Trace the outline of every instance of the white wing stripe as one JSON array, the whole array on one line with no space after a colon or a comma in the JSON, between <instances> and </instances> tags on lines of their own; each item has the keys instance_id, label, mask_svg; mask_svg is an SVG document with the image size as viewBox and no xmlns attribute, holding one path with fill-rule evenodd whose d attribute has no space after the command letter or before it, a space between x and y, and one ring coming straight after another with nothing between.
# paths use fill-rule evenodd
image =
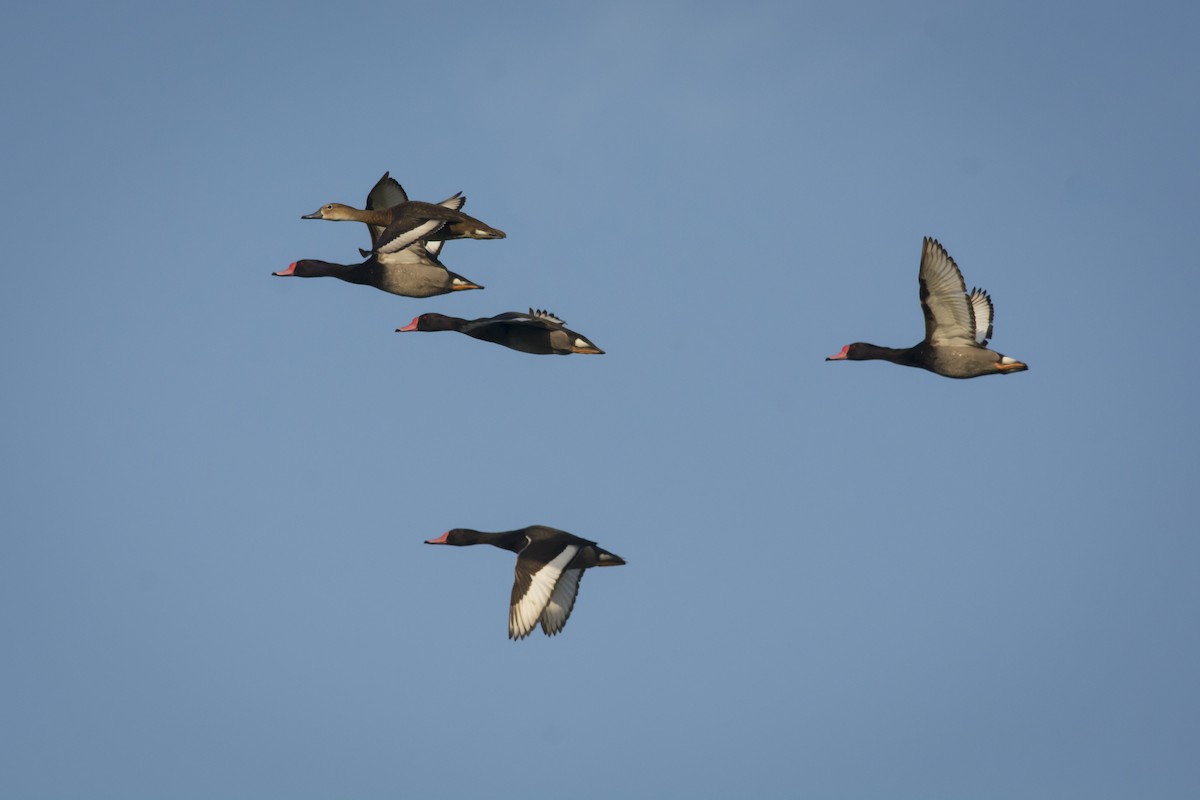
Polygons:
<instances>
[{"instance_id":1,"label":"white wing stripe","mask_svg":"<svg viewBox=\"0 0 1200 800\"><path fill-rule=\"evenodd\" d=\"M443 223L439 220L429 220L400 235L385 245L379 248L379 252L385 254L393 253L400 250L432 233L441 227Z\"/></svg>"},{"instance_id":2,"label":"white wing stripe","mask_svg":"<svg viewBox=\"0 0 1200 800\"><path fill-rule=\"evenodd\" d=\"M524 595L513 606L510 612L510 633L519 638L528 634L536 624L551 598L565 566L572 560L579 549L579 545L568 545L562 552L532 575L530 585Z\"/></svg>"},{"instance_id":3,"label":"white wing stripe","mask_svg":"<svg viewBox=\"0 0 1200 800\"><path fill-rule=\"evenodd\" d=\"M546 607L540 616L540 621L544 632L548 635L554 635L561 631L570 615L573 607L583 569L568 569L562 575Z\"/></svg>"}]
</instances>

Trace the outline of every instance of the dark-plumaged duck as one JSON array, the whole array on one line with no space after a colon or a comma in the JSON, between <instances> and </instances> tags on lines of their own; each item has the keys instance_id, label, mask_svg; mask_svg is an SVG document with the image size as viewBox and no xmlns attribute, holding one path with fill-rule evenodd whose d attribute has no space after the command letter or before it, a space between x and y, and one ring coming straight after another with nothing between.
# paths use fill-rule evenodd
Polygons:
<instances>
[{"instance_id":1,"label":"dark-plumaged duck","mask_svg":"<svg viewBox=\"0 0 1200 800\"><path fill-rule=\"evenodd\" d=\"M287 269L272 273L277 276L314 277L334 277L352 283L368 285L390 293L410 297L424 298L463 290L480 289L484 287L448 270L435 255L438 243L416 241L407 248L391 253L369 254L366 260L358 264L348 265L308 259L293 262Z\"/></svg>"},{"instance_id":2,"label":"dark-plumaged duck","mask_svg":"<svg viewBox=\"0 0 1200 800\"><path fill-rule=\"evenodd\" d=\"M919 273L920 299L926 326L926 337L915 346L905 349L888 348L861 342L850 344L825 360L883 360L902 365L922 368L946 377L963 379L993 374L1002 374L1027 370L1025 363L991 350L985 346L992 333L994 311L991 299L985 290L974 288L968 295L960 269L937 240L925 237Z\"/></svg>"},{"instance_id":3,"label":"dark-plumaged duck","mask_svg":"<svg viewBox=\"0 0 1200 800\"><path fill-rule=\"evenodd\" d=\"M484 532L468 529L453 529L425 543L460 546L487 544L517 553L516 573L511 595L509 619L509 638L515 640L524 639L539 623L547 636L554 636L563 629L573 610L584 570L591 567L618 566L626 563L622 558L597 546L597 543L551 527L533 525L522 529L502 532Z\"/></svg>"},{"instance_id":4,"label":"dark-plumaged duck","mask_svg":"<svg viewBox=\"0 0 1200 800\"><path fill-rule=\"evenodd\" d=\"M564 321L545 311L530 309L529 313L507 312L492 317L470 320L433 313L423 314L414 318L411 323L395 330L399 332L422 331L456 331L478 339L498 344L518 351L535 354L601 354L605 352L580 334L565 327Z\"/></svg>"},{"instance_id":5,"label":"dark-plumaged duck","mask_svg":"<svg viewBox=\"0 0 1200 800\"><path fill-rule=\"evenodd\" d=\"M322 219L336 221L357 221L366 223L371 230L373 251L385 254L399 251L419 240L434 241L463 238L488 239L506 238L504 232L460 211L466 199L461 192L437 204L410 200L399 183L385 173L368 195L367 208L362 210L339 203L329 203L301 219Z\"/></svg>"}]
</instances>

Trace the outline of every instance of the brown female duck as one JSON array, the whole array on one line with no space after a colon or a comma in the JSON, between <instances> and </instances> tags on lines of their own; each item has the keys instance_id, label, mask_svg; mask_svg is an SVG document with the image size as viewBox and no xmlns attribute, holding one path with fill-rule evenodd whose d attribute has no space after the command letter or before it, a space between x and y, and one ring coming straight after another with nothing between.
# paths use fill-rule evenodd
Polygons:
<instances>
[{"instance_id":1,"label":"brown female duck","mask_svg":"<svg viewBox=\"0 0 1200 800\"><path fill-rule=\"evenodd\" d=\"M301 219L322 219L336 221L359 221L367 224L371 231L373 251L384 253L396 252L419 240L434 241L462 238L488 239L505 238L504 232L460 211L466 199L461 192L437 204L409 200L401 185L385 173L368 195L367 208L362 210L338 203L326 204L312 214L304 215Z\"/></svg>"}]
</instances>

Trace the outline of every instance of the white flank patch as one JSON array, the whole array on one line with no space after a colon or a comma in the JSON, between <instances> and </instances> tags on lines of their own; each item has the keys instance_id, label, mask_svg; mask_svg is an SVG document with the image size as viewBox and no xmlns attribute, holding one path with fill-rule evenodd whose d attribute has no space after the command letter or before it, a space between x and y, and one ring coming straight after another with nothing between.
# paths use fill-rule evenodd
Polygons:
<instances>
[{"instance_id":1,"label":"white flank patch","mask_svg":"<svg viewBox=\"0 0 1200 800\"><path fill-rule=\"evenodd\" d=\"M575 346L581 348L589 348L593 346L590 343L580 338L576 338L575 342Z\"/></svg>"},{"instance_id":2,"label":"white flank patch","mask_svg":"<svg viewBox=\"0 0 1200 800\"><path fill-rule=\"evenodd\" d=\"M574 605L583 569L567 569L559 580L549 601L539 618L544 632L548 635L554 635L561 631L570 615Z\"/></svg>"},{"instance_id":3,"label":"white flank patch","mask_svg":"<svg viewBox=\"0 0 1200 800\"><path fill-rule=\"evenodd\" d=\"M1002 356L1000 363L1003 364L1010 364L1017 363L1016 359L1006 356Z\"/></svg>"},{"instance_id":4,"label":"white flank patch","mask_svg":"<svg viewBox=\"0 0 1200 800\"><path fill-rule=\"evenodd\" d=\"M516 638L523 638L533 629L549 603L565 567L574 557L579 549L579 545L568 545L560 554L532 575L530 586L524 595L510 608L510 635ZM576 588L579 578L575 578Z\"/></svg>"}]
</instances>

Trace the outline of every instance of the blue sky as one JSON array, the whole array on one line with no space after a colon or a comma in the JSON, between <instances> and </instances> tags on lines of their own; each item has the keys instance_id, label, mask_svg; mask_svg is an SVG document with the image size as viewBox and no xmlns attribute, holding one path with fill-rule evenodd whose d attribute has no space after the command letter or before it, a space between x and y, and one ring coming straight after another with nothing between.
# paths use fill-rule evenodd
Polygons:
<instances>
[{"instance_id":1,"label":"blue sky","mask_svg":"<svg viewBox=\"0 0 1200 800\"><path fill-rule=\"evenodd\" d=\"M13 8L0 35L6 117L4 225L2 489L0 784L12 797L601 797L1192 798L1200 788L1197 603L1196 314L1200 203L1198 11L1186 4L878 3L461 4L75 4ZM367 238L361 226L299 220L327 201L357 204L386 169L419 200L465 191L469 212L508 232L506 241L450 242L442 260L487 290L416 301L330 280L278 280L269 274L302 257L351 262ZM996 305L994 348L1031 364L1028 373L961 382L882 363L824 363L852 340L907 347L923 335L916 282L921 236L935 236ZM498 531L536 523L566 528L626 558L627 567L589 572L563 635L506 640L512 555L489 548L429 549L421 541L458 526ZM534 306L550 309L607 351L603 357L532 357L450 334L393 334L425 310L474 318Z\"/></svg>"}]
</instances>

